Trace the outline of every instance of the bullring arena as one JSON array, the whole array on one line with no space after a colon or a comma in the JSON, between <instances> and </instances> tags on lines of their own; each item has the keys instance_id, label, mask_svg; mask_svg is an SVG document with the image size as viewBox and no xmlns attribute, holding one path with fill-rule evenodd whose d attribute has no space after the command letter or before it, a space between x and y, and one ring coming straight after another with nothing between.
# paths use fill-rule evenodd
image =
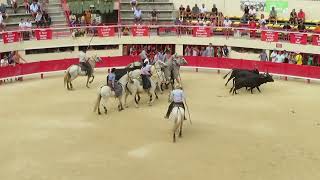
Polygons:
<instances>
[{"instance_id":1,"label":"bullring arena","mask_svg":"<svg viewBox=\"0 0 320 180\"><path fill-rule=\"evenodd\" d=\"M196 25L172 25L172 18L182 2L193 6L194 1L167 0L150 2L139 2L142 10L149 13L153 7L159 9L159 24L150 25L143 19L143 25L129 24L133 20L130 1L112 1L114 10L109 15L116 15L116 25L61 27L53 23L52 27L44 29L33 29L29 39L25 39L25 30L14 29L14 23L7 23L7 31L1 32L0 56L2 60L13 51L27 61L24 63L16 62L10 65L1 64L0 71L0 151L0 180L166 180L171 179L198 180L207 179L232 180L318 180L320 176L320 143L316 140L320 135L320 120L318 116L320 97L320 69L319 40L313 41L320 35L310 31L289 33L290 37L298 40L286 39L282 37L288 33L276 28L277 24L268 24L276 29L254 31L256 37L251 37L253 29L238 26L237 18L231 15L243 16L239 7L243 1L236 1L217 0L216 4L220 10L231 17L233 22L231 36L223 34L229 28L221 27ZM101 115L93 111L96 100L101 87L106 84L107 75L111 68L119 69L143 59L140 51L145 48L152 51L162 52L167 61L176 55L186 60L188 64L181 66L180 72L181 84L186 95L187 105L186 121L183 121L183 133L174 144L172 137L173 120L163 118L169 105L168 98L172 88L164 89L163 95L157 90L158 97L150 107L148 104L149 98L146 93L141 94L141 100L137 109L134 104L134 96L128 95L128 106L122 111L118 111L118 100L110 98L107 104L108 111L105 115L101 105ZM261 92L254 88L253 94L243 88L235 95L229 93L232 81L225 87L226 79L222 78L233 68L248 70L258 69L260 73L259 77L270 74L275 81L260 85ZM79 64L79 53L85 49L87 57L97 57L94 72L95 77L89 88L86 87L86 77L82 76L72 81L74 90L68 90L64 85L64 78L71 65ZM57 10L62 10L62 18L68 17L74 8L70 6L78 1L52 1L48 11L55 21ZM271 57L274 51L280 54L286 52L294 57L303 54L303 65L289 62L275 63ZM317 26L314 20L320 13L315 12L307 17L306 24L311 27ZM11 20L24 15L24 6L18 6L18 14L10 14L12 9L8 8ZM288 9L301 7L304 3L293 0L288 2ZM200 51L209 47L214 49L213 55L201 55ZM270 59L263 61L258 58L263 49ZM283 18L286 14L280 12L278 25L282 25L286 22ZM310 11L320 6L319 2L310 2L312 7L306 9ZM265 33L272 33L268 40L262 38ZM207 7L211 9L211 1L203 0ZM83 36L76 36L74 32L84 32ZM148 52L148 58L152 61L156 59ZM228 49L228 54L222 51L223 46ZM192 49L192 55L188 53L187 48ZM244 37L238 33L250 34ZM165 24L169 18L171 24ZM311 55L313 62L309 64ZM64 23L70 23L67 19Z\"/></svg>"}]
</instances>

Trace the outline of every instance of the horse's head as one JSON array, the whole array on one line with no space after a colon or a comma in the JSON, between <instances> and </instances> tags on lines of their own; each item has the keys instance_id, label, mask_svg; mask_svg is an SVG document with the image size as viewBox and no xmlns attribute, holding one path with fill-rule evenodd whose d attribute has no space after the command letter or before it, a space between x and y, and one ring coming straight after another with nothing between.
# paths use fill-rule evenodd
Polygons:
<instances>
[{"instance_id":1,"label":"horse's head","mask_svg":"<svg viewBox=\"0 0 320 180\"><path fill-rule=\"evenodd\" d=\"M184 57L180 56L175 56L172 60L174 61L172 62L178 66L180 66L188 64Z\"/></svg>"},{"instance_id":2,"label":"horse's head","mask_svg":"<svg viewBox=\"0 0 320 180\"><path fill-rule=\"evenodd\" d=\"M94 55L90 57L89 60L89 61L93 61L95 63L100 62L103 60L101 58L96 55Z\"/></svg>"}]
</instances>

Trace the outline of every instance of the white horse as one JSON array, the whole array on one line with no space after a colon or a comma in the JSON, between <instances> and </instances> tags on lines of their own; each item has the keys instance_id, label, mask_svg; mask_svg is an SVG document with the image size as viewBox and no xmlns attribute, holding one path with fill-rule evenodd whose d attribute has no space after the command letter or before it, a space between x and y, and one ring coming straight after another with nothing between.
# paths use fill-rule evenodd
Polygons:
<instances>
[{"instance_id":1,"label":"white horse","mask_svg":"<svg viewBox=\"0 0 320 180\"><path fill-rule=\"evenodd\" d=\"M106 85L102 86L99 90L98 95L94 108L94 113L97 109L99 115L101 114L100 109L100 108L101 103L105 111L105 114L107 114L107 107L106 107L108 100L110 97L114 97L118 99L119 103L118 105L118 109L119 111L123 110L123 94L124 96L127 92L127 87L126 89L128 82L128 74L125 75L119 79L118 83L121 85L122 89L121 95L118 97L115 96L115 92L108 86ZM103 101L100 100L103 99Z\"/></svg>"},{"instance_id":2,"label":"white horse","mask_svg":"<svg viewBox=\"0 0 320 180\"><path fill-rule=\"evenodd\" d=\"M151 78L155 83L161 94L163 93L163 90L162 85L166 83L166 78L164 72L162 71L162 67L166 66L165 65L164 63L160 61L156 61L154 65L151 66L151 74L152 74Z\"/></svg>"},{"instance_id":3,"label":"white horse","mask_svg":"<svg viewBox=\"0 0 320 180\"><path fill-rule=\"evenodd\" d=\"M173 90L174 80L176 80L179 84L180 82L180 67L181 65L185 65L187 64L187 60L186 62L185 58L173 55L171 58L171 60L169 59L167 63L166 61L166 65L164 69L165 76L167 81L166 84L167 86L170 82Z\"/></svg>"},{"instance_id":4,"label":"white horse","mask_svg":"<svg viewBox=\"0 0 320 180\"><path fill-rule=\"evenodd\" d=\"M86 75L86 72L81 70L81 69L80 65L71 65L66 71L66 73L64 77L64 86L68 85L67 86L67 89L70 90L74 89L73 88L73 86L71 82L79 76L87 76L87 78L86 87L89 88L88 84L93 82L94 78L94 74L93 76L95 65L96 67L96 63L101 61L101 58L94 55L88 59L88 61L91 66L92 70L92 74L90 74ZM91 81L90 79L91 77Z\"/></svg>"},{"instance_id":5,"label":"white horse","mask_svg":"<svg viewBox=\"0 0 320 180\"><path fill-rule=\"evenodd\" d=\"M179 133L179 137L182 137L182 130L184 118L184 114L185 112L183 108L177 106L173 108L170 114L170 116L169 117L171 121L172 119L174 123L173 127L172 131L173 129L173 142L176 142L176 133L180 132Z\"/></svg>"},{"instance_id":6,"label":"white horse","mask_svg":"<svg viewBox=\"0 0 320 180\"><path fill-rule=\"evenodd\" d=\"M127 103L127 98L129 94L133 95L135 102L135 107L139 108L138 104L140 100L140 94L144 92L146 92L149 96L150 97L149 104L151 106L156 98L158 99L158 97L156 93L156 85L154 81L150 78L151 87L149 89L145 90L144 91L143 87L138 79L134 77L134 75L141 74L141 71L139 70L135 70L128 73L129 83L127 83L127 91L125 97L125 107L128 107ZM153 98L154 96L155 98Z\"/></svg>"}]
</instances>

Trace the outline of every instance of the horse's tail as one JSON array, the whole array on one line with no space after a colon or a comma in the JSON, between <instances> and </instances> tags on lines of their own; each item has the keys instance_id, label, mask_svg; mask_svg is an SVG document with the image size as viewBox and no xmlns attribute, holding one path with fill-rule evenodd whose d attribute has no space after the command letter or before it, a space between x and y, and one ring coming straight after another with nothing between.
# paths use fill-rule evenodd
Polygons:
<instances>
[{"instance_id":1,"label":"horse's tail","mask_svg":"<svg viewBox=\"0 0 320 180\"><path fill-rule=\"evenodd\" d=\"M69 72L69 69L68 69L65 74L64 79L64 87L65 87L71 76Z\"/></svg>"},{"instance_id":2,"label":"horse's tail","mask_svg":"<svg viewBox=\"0 0 320 180\"><path fill-rule=\"evenodd\" d=\"M223 79L224 79L234 70L232 70L224 76Z\"/></svg>"},{"instance_id":3,"label":"horse's tail","mask_svg":"<svg viewBox=\"0 0 320 180\"><path fill-rule=\"evenodd\" d=\"M173 128L173 133L177 132L177 131L179 128L183 119L182 118L183 114L184 115L181 111L180 107L177 107L176 117L177 116L176 118L175 116Z\"/></svg>"},{"instance_id":4,"label":"horse's tail","mask_svg":"<svg viewBox=\"0 0 320 180\"><path fill-rule=\"evenodd\" d=\"M94 110L94 113L97 109L99 107L102 96L101 97L101 93L100 91L97 98L94 108L93 112Z\"/></svg>"}]
</instances>

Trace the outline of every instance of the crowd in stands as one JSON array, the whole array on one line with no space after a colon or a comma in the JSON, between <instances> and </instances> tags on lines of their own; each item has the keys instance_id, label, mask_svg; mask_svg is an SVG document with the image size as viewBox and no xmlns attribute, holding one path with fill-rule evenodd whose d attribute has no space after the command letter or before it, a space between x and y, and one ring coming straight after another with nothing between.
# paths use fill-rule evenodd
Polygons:
<instances>
[{"instance_id":1,"label":"crowd in stands","mask_svg":"<svg viewBox=\"0 0 320 180\"><path fill-rule=\"evenodd\" d=\"M148 58L151 62L155 60L155 59L163 61L166 59L168 59L172 56L171 55L175 53L174 47L175 46L171 44L167 45L161 45L150 44L146 45L127 45L128 53L133 56L137 56L138 55L142 58L140 59L144 59Z\"/></svg>"},{"instance_id":2,"label":"crowd in stands","mask_svg":"<svg viewBox=\"0 0 320 180\"><path fill-rule=\"evenodd\" d=\"M4 53L0 53L0 67L4 67L6 66L19 64L26 63L28 62L22 57L18 51L11 51L13 52Z\"/></svg>"},{"instance_id":3,"label":"crowd in stands","mask_svg":"<svg viewBox=\"0 0 320 180\"><path fill-rule=\"evenodd\" d=\"M267 54L265 50L263 50L259 56L260 60L263 61L268 61L278 63L287 63L291 64L302 65L319 66L320 64L320 60L318 55L309 54L297 52L289 52L285 50L281 51L273 50L269 56Z\"/></svg>"},{"instance_id":4,"label":"crowd in stands","mask_svg":"<svg viewBox=\"0 0 320 180\"><path fill-rule=\"evenodd\" d=\"M184 47L184 56L194 56L211 57L229 57L229 48L225 45L221 47L222 46L213 46L211 42L208 46L196 45L189 45Z\"/></svg>"},{"instance_id":5,"label":"crowd in stands","mask_svg":"<svg viewBox=\"0 0 320 180\"><path fill-rule=\"evenodd\" d=\"M86 10L81 14L77 15L71 12L70 11L69 19L70 25L71 27L82 26L95 26L100 25L102 24L101 20L101 16L100 15L95 13L91 10Z\"/></svg>"}]
</instances>

